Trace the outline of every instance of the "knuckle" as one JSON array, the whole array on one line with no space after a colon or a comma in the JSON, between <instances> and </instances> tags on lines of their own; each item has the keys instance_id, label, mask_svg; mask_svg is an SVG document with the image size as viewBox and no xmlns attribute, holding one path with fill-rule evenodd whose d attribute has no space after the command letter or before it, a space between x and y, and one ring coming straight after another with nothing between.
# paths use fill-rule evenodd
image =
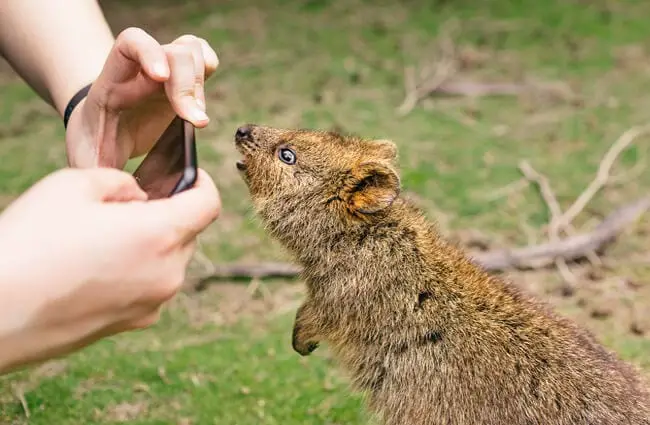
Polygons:
<instances>
[{"instance_id":1,"label":"knuckle","mask_svg":"<svg viewBox=\"0 0 650 425\"><path fill-rule=\"evenodd\" d=\"M177 249L181 243L182 239L182 232L174 228L168 230L163 238L164 244L163 246L167 249Z\"/></svg>"},{"instance_id":2,"label":"knuckle","mask_svg":"<svg viewBox=\"0 0 650 425\"><path fill-rule=\"evenodd\" d=\"M156 310L130 323L130 328L134 330L143 329L148 328L156 324L160 320L161 314L161 309L156 309Z\"/></svg>"},{"instance_id":3,"label":"knuckle","mask_svg":"<svg viewBox=\"0 0 650 425\"><path fill-rule=\"evenodd\" d=\"M198 240L198 236L194 236L190 241L186 243L186 248L185 248L189 254L190 261L194 257L197 251Z\"/></svg>"},{"instance_id":4,"label":"knuckle","mask_svg":"<svg viewBox=\"0 0 650 425\"><path fill-rule=\"evenodd\" d=\"M176 89L172 97L178 102L184 101L185 102L191 102L191 106L186 103L182 104L186 107L194 107L194 103L195 87L192 85L179 85Z\"/></svg>"},{"instance_id":5,"label":"knuckle","mask_svg":"<svg viewBox=\"0 0 650 425\"><path fill-rule=\"evenodd\" d=\"M59 170L58 170L50 174L50 179L62 180L66 180L74 178L78 175L80 170L79 169L69 168L64 168Z\"/></svg>"},{"instance_id":6,"label":"knuckle","mask_svg":"<svg viewBox=\"0 0 650 425\"><path fill-rule=\"evenodd\" d=\"M51 173L46 180L53 184L66 186L72 190L76 185L77 189L88 190L92 186L92 182L89 173L84 173L85 170L69 168L65 168ZM80 178L85 174L86 174L85 178Z\"/></svg>"},{"instance_id":7,"label":"knuckle","mask_svg":"<svg viewBox=\"0 0 650 425\"><path fill-rule=\"evenodd\" d=\"M210 204L210 212L211 210L213 220L216 220L220 216L222 208L222 202L219 190L214 185L212 189L213 193L211 195L212 202Z\"/></svg>"},{"instance_id":8,"label":"knuckle","mask_svg":"<svg viewBox=\"0 0 650 425\"><path fill-rule=\"evenodd\" d=\"M176 44L167 45L165 49L168 56L173 60L192 61L193 57L191 50L187 49L187 47L182 45Z\"/></svg>"},{"instance_id":9,"label":"knuckle","mask_svg":"<svg viewBox=\"0 0 650 425\"><path fill-rule=\"evenodd\" d=\"M214 71L218 67L220 62L218 56L214 50L205 39L199 39L202 49L202 54L205 62L206 68L210 71Z\"/></svg>"},{"instance_id":10,"label":"knuckle","mask_svg":"<svg viewBox=\"0 0 650 425\"><path fill-rule=\"evenodd\" d=\"M213 71L217 69L220 64L220 60L216 52L213 52L214 55L213 60L210 64L210 70Z\"/></svg>"},{"instance_id":11,"label":"knuckle","mask_svg":"<svg viewBox=\"0 0 650 425\"><path fill-rule=\"evenodd\" d=\"M198 37L195 36L190 34L183 34L174 41L174 43L194 43L198 41Z\"/></svg>"},{"instance_id":12,"label":"knuckle","mask_svg":"<svg viewBox=\"0 0 650 425\"><path fill-rule=\"evenodd\" d=\"M182 286L185 281L185 272L183 267L183 271L179 274L178 272L166 279L161 282L154 292L155 300L160 303L164 303L168 301L176 295Z\"/></svg>"},{"instance_id":13,"label":"knuckle","mask_svg":"<svg viewBox=\"0 0 650 425\"><path fill-rule=\"evenodd\" d=\"M174 297L181 289L185 281L185 268L177 263L172 270L167 269L168 273L162 274L154 283L153 280L142 294L140 301L141 305L148 310L157 309Z\"/></svg>"},{"instance_id":14,"label":"knuckle","mask_svg":"<svg viewBox=\"0 0 650 425\"><path fill-rule=\"evenodd\" d=\"M169 252L177 247L179 243L179 238L178 233L174 231L169 229L165 229L158 233L152 235L151 240L151 246L158 248L158 251L165 253Z\"/></svg>"},{"instance_id":15,"label":"knuckle","mask_svg":"<svg viewBox=\"0 0 650 425\"><path fill-rule=\"evenodd\" d=\"M128 27L118 34L117 41L120 42L130 42L139 38L147 34L143 29L135 27Z\"/></svg>"},{"instance_id":16,"label":"knuckle","mask_svg":"<svg viewBox=\"0 0 650 425\"><path fill-rule=\"evenodd\" d=\"M202 211L197 215L197 219L196 224L194 231L197 235L201 233L211 226L219 217L221 213L221 209L219 204L210 204L204 206Z\"/></svg>"},{"instance_id":17,"label":"knuckle","mask_svg":"<svg viewBox=\"0 0 650 425\"><path fill-rule=\"evenodd\" d=\"M149 251L159 257L164 257L174 250L178 244L178 239L173 231L169 229L168 223L161 221L159 222L151 223L147 226L140 227L137 234L138 242L138 246L140 249Z\"/></svg>"},{"instance_id":18,"label":"knuckle","mask_svg":"<svg viewBox=\"0 0 650 425\"><path fill-rule=\"evenodd\" d=\"M208 216L209 222L210 223L214 222L215 221L220 217L222 208L220 198L216 196L214 201L210 207Z\"/></svg>"},{"instance_id":19,"label":"knuckle","mask_svg":"<svg viewBox=\"0 0 650 425\"><path fill-rule=\"evenodd\" d=\"M201 39L193 35L187 34L176 39L172 44L175 44L176 51L181 52L188 55L192 60L203 67L204 57L203 53L203 49Z\"/></svg>"}]
</instances>

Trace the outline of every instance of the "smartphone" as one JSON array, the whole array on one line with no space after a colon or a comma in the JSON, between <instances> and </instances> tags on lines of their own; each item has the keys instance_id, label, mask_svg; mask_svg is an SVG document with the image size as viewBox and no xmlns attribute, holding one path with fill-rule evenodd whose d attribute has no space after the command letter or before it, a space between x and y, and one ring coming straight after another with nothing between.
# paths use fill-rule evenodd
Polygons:
<instances>
[{"instance_id":1,"label":"smartphone","mask_svg":"<svg viewBox=\"0 0 650 425\"><path fill-rule=\"evenodd\" d=\"M197 177L197 159L195 137L195 127L189 122L176 116L138 167L133 174L140 187L147 193L150 199L158 199L170 197L193 186Z\"/></svg>"}]
</instances>

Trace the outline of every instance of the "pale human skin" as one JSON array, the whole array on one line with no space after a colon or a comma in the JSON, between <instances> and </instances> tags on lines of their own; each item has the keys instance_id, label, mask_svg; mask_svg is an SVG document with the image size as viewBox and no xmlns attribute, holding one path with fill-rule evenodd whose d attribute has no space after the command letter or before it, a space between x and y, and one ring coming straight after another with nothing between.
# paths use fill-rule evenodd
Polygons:
<instances>
[{"instance_id":1,"label":"pale human skin","mask_svg":"<svg viewBox=\"0 0 650 425\"><path fill-rule=\"evenodd\" d=\"M205 112L204 80L218 68L218 57L206 41L187 34L164 46L141 29L129 28L114 38L95 0L67 0L63 3L46 0L7 0L0 2L0 53L26 82L62 116L67 103L78 90L92 81L92 89L71 115L66 134L66 147L70 168L55 172L41 179L0 214L0 374L78 350L109 335L150 326L157 321L160 308L179 290L198 235L218 217L221 209L219 194L210 176L201 169L195 187L167 199L149 201L131 175L121 170L129 158L145 154L176 113L201 129L210 122Z\"/></svg>"},{"instance_id":2,"label":"pale human skin","mask_svg":"<svg viewBox=\"0 0 650 425\"><path fill-rule=\"evenodd\" d=\"M142 29L132 28L124 30L115 41L96 0L67 0L63 3L43 0L3 0L0 4L0 51L22 77L47 101L54 106L61 116L68 102L79 89L92 82L93 86L86 99L76 107L70 119L66 136L66 144L70 165L77 167L104 166L122 168L128 159L147 152L158 136L172 119L175 113L190 121L198 128L204 128L209 122L205 109L204 80L215 71L219 63L217 55L205 40L191 35L180 36L170 44L161 45Z\"/></svg>"}]
</instances>

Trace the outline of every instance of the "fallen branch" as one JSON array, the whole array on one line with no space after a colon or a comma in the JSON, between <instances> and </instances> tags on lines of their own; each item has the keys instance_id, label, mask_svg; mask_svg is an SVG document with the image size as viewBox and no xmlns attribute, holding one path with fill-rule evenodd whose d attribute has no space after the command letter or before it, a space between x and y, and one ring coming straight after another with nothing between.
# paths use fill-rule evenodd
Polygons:
<instances>
[{"instance_id":1,"label":"fallen branch","mask_svg":"<svg viewBox=\"0 0 650 425\"><path fill-rule=\"evenodd\" d=\"M557 242L550 242L538 245L516 249L510 249L490 251L473 254L474 261L489 271L501 271L514 268L523 269L540 268L548 266L554 263L554 259L559 257L567 261L575 261L586 257L589 252L599 252L631 223L637 219L650 208L650 195L616 210L608 216L590 232L573 236Z\"/></svg>"},{"instance_id":2,"label":"fallen branch","mask_svg":"<svg viewBox=\"0 0 650 425\"><path fill-rule=\"evenodd\" d=\"M630 204L624 206L614 211L590 232L569 237L563 240L515 249L495 250L469 254L475 262L489 272L504 271L510 269L542 268L554 264L555 258L560 258L566 261L575 261L586 257L591 252L599 252L631 223L637 219L643 213L650 208L650 195ZM263 263L259 264L236 264L214 265L214 271L197 279L193 287L198 291L203 290L211 281L218 280L249 279L280 278L295 278L301 273L301 267L288 263Z\"/></svg>"},{"instance_id":3,"label":"fallen branch","mask_svg":"<svg viewBox=\"0 0 650 425\"><path fill-rule=\"evenodd\" d=\"M439 84L426 95L431 95L436 93L454 96L481 97L488 96L512 96L520 94L527 90L526 86L522 84L512 83L502 83L472 82L470 81L458 82L449 81Z\"/></svg>"},{"instance_id":4,"label":"fallen branch","mask_svg":"<svg viewBox=\"0 0 650 425\"><path fill-rule=\"evenodd\" d=\"M233 264L213 265L211 272L198 278L192 286L198 291L202 290L213 280L261 279L278 278L293 278L299 275L301 271L301 267L288 263L272 263L248 264Z\"/></svg>"}]
</instances>

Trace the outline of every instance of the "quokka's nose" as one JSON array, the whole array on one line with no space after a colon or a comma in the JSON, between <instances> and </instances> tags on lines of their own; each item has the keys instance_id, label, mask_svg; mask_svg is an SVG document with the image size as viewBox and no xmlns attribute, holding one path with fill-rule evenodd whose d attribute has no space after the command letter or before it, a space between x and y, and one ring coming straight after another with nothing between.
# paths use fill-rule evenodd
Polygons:
<instances>
[{"instance_id":1,"label":"quokka's nose","mask_svg":"<svg viewBox=\"0 0 650 425\"><path fill-rule=\"evenodd\" d=\"M235 139L238 140L242 140L247 139L251 137L252 129L250 125L245 125L238 127L235 134Z\"/></svg>"}]
</instances>

